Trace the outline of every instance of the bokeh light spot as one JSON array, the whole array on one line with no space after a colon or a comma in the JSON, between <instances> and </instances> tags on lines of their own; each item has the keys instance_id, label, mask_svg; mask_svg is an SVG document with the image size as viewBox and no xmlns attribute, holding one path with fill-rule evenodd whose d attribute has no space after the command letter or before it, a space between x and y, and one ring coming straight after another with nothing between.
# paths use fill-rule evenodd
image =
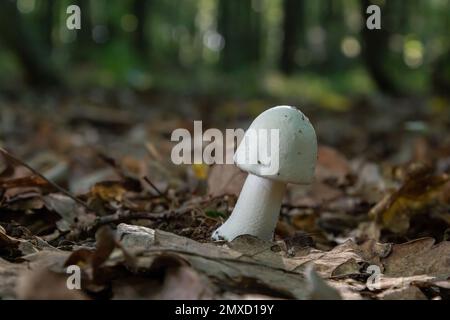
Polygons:
<instances>
[{"instance_id":1,"label":"bokeh light spot","mask_svg":"<svg viewBox=\"0 0 450 320\"><path fill-rule=\"evenodd\" d=\"M418 40L411 40L413 39L405 41L404 46L403 55L404 61L407 66L411 68L417 68L421 66L423 62L423 44Z\"/></svg>"},{"instance_id":2,"label":"bokeh light spot","mask_svg":"<svg viewBox=\"0 0 450 320\"><path fill-rule=\"evenodd\" d=\"M132 32L136 30L138 25L138 20L136 16L132 14L126 14L122 16L121 21L121 26L124 31L128 32Z\"/></svg>"},{"instance_id":3,"label":"bokeh light spot","mask_svg":"<svg viewBox=\"0 0 450 320\"><path fill-rule=\"evenodd\" d=\"M24 14L31 13L35 8L36 1L34 0L18 0L17 3L17 8L20 12Z\"/></svg>"},{"instance_id":4,"label":"bokeh light spot","mask_svg":"<svg viewBox=\"0 0 450 320\"><path fill-rule=\"evenodd\" d=\"M344 55L349 58L353 58L357 57L360 53L361 51L361 47L359 41L355 38L351 36L347 36L342 40L341 45L341 50Z\"/></svg>"}]
</instances>

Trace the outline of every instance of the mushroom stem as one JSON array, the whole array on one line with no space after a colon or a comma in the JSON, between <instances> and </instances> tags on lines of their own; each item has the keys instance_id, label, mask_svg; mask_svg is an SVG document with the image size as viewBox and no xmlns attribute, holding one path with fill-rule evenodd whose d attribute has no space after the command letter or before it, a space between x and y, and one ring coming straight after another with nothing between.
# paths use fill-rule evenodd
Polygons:
<instances>
[{"instance_id":1,"label":"mushroom stem","mask_svg":"<svg viewBox=\"0 0 450 320\"><path fill-rule=\"evenodd\" d=\"M235 207L230 217L224 224L213 233L212 238L215 240L224 240L231 241L239 235L247 234L252 235L264 240L271 241L278 219L281 205L287 183L278 181L266 179L252 174L249 174L245 182Z\"/></svg>"}]
</instances>

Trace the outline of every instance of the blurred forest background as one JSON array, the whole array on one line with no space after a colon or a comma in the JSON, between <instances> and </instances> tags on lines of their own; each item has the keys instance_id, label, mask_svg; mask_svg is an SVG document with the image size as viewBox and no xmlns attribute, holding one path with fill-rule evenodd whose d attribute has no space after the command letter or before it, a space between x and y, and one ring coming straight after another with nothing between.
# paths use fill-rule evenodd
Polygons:
<instances>
[{"instance_id":1,"label":"blurred forest background","mask_svg":"<svg viewBox=\"0 0 450 320\"><path fill-rule=\"evenodd\" d=\"M82 0L7 0L0 2L0 89L12 92L26 83L34 87L56 86L80 89L93 87L112 88L130 88L137 91L153 90L186 94L221 94L250 97L258 96L299 97L310 99L333 109L346 108L345 95L370 94L378 90L390 95L448 95L450 91L450 0L377 1L363 0L322 0L312 1L290 0L175 0L171 1L155 0L96 1ZM372 3L380 6L382 14L382 30L367 30L366 25L366 8ZM82 30L68 30L66 26L67 6L75 4L81 8Z\"/></svg>"}]
</instances>

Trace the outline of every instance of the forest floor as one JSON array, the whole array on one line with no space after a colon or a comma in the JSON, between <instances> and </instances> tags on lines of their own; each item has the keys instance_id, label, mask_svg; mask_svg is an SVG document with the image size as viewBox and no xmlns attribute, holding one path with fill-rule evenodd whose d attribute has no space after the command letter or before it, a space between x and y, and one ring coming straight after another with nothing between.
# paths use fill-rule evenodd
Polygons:
<instances>
[{"instance_id":1,"label":"forest floor","mask_svg":"<svg viewBox=\"0 0 450 320\"><path fill-rule=\"evenodd\" d=\"M0 98L0 211L0 298L139 299L240 299L263 298L309 299L450 299L450 109L447 102L438 99L373 97L352 99L351 104L340 110L331 110L309 102L284 101L283 104L298 104L316 128L319 144L319 155L315 181L309 188L289 186L273 242L266 242L247 236L240 237L230 243L211 242L211 233L230 215L246 175L232 165L174 165L170 160L172 130L179 128L193 129L193 120L203 120L203 128L246 128L255 116L266 108L281 103L275 99L259 100L222 99L218 97L169 96L160 94L138 95L126 90L112 92L93 90L79 95L34 94ZM68 265L79 265L81 272L81 290L67 290Z\"/></svg>"}]
</instances>

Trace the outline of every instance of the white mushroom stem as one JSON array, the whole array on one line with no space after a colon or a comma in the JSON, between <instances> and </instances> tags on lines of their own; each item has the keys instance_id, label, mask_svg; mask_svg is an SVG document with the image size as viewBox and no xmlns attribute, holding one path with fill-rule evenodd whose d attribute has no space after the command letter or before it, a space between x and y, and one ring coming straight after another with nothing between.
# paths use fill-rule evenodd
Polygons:
<instances>
[{"instance_id":1,"label":"white mushroom stem","mask_svg":"<svg viewBox=\"0 0 450 320\"><path fill-rule=\"evenodd\" d=\"M252 235L264 240L271 241L278 219L282 201L286 188L286 183L278 181L267 179L251 174L249 174L245 182L235 207L230 217L224 224L213 233L212 238L215 240L224 240L231 241L239 235L247 234Z\"/></svg>"}]
</instances>

